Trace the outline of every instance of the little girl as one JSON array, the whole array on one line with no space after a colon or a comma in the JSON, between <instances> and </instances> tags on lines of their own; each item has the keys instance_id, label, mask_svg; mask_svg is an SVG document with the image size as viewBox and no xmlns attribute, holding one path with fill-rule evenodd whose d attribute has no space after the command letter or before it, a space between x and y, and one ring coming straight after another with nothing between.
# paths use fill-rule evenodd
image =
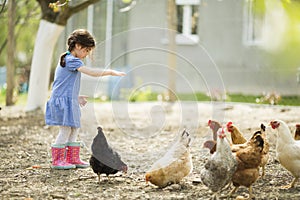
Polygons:
<instances>
[{"instance_id":1,"label":"little girl","mask_svg":"<svg viewBox=\"0 0 300 200\"><path fill-rule=\"evenodd\" d=\"M83 29L77 29L69 37L67 41L68 51L62 54L60 58L60 61L56 69L54 81L52 88L52 94L46 105L45 121L47 125L54 125L59 126L59 132L57 137L55 143L51 145L52 155L52 168L57 169L85 168L90 165L86 162L82 161L79 157L80 151L80 142L76 142L76 140L80 126L80 106L84 106L87 102L86 96L79 96L81 72L82 73L95 77L111 75L114 76L124 76L125 73L113 70L103 70L86 67L82 61L95 47L95 40L89 32Z\"/></svg>"}]
</instances>

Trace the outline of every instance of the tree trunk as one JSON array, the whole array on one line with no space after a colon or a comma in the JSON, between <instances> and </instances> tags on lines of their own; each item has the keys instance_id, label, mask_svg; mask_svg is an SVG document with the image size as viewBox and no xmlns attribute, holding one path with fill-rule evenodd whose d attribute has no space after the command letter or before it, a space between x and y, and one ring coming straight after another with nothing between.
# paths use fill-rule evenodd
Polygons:
<instances>
[{"instance_id":1,"label":"tree trunk","mask_svg":"<svg viewBox=\"0 0 300 200\"><path fill-rule=\"evenodd\" d=\"M45 104L48 94L48 85L49 83L51 66L54 48L59 36L63 30L65 26L62 26L42 20L41 19L36 39L34 49L33 58L31 68L29 87L26 111L31 111L39 108L44 109Z\"/></svg>"},{"instance_id":2,"label":"tree trunk","mask_svg":"<svg viewBox=\"0 0 300 200\"><path fill-rule=\"evenodd\" d=\"M15 39L14 35L15 23L14 24L15 18L16 8L16 4L15 0L9 0L8 3L8 40L7 57L7 69L6 80L7 85L6 94L6 106L14 105L13 96L15 82L14 84L15 65L14 62L15 53Z\"/></svg>"},{"instance_id":3,"label":"tree trunk","mask_svg":"<svg viewBox=\"0 0 300 200\"><path fill-rule=\"evenodd\" d=\"M62 8L60 12L55 13L50 7L49 9L49 3L55 2L52 0L36 0L39 2L42 12L42 19L40 23L36 39L34 50L29 83L29 88L26 108L24 109L27 111L31 111L39 108L44 109L45 103L48 95L48 88L50 77L51 64L53 53L54 48L59 36L63 30L69 18L80 11L86 9L90 5L100 2L100 0L96 0L78 1L74 6L67 5Z\"/></svg>"},{"instance_id":4,"label":"tree trunk","mask_svg":"<svg viewBox=\"0 0 300 200\"><path fill-rule=\"evenodd\" d=\"M169 74L168 79L169 77L168 91L169 101L171 101L172 102L176 100L176 54L176 28L177 24L176 7L175 0L168 0L168 35L169 45L168 50L169 48L168 60Z\"/></svg>"}]
</instances>

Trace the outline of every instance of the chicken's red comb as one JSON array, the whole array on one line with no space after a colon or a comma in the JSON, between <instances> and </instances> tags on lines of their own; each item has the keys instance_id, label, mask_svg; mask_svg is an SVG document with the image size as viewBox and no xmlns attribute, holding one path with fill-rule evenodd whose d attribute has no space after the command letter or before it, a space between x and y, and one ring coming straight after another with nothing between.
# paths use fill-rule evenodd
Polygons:
<instances>
[{"instance_id":1,"label":"chicken's red comb","mask_svg":"<svg viewBox=\"0 0 300 200\"><path fill-rule=\"evenodd\" d=\"M208 125L210 125L212 121L213 120L209 120L208 123Z\"/></svg>"},{"instance_id":2,"label":"chicken's red comb","mask_svg":"<svg viewBox=\"0 0 300 200\"><path fill-rule=\"evenodd\" d=\"M231 122L228 122L226 126L227 128L233 124L233 122L229 121Z\"/></svg>"}]
</instances>

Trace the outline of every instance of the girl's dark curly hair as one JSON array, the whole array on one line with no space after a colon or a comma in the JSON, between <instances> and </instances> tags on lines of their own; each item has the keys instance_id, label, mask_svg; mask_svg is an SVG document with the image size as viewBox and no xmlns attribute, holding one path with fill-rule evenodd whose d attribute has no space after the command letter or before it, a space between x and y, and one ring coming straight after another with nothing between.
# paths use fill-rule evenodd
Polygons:
<instances>
[{"instance_id":1,"label":"girl's dark curly hair","mask_svg":"<svg viewBox=\"0 0 300 200\"><path fill-rule=\"evenodd\" d=\"M94 48L95 46L95 41L93 37L87 30L83 29L78 29L72 32L67 40L68 51L62 54L60 58L60 65L63 67L65 67L65 56L68 54L74 49L76 44L79 44L81 47L86 48Z\"/></svg>"}]
</instances>

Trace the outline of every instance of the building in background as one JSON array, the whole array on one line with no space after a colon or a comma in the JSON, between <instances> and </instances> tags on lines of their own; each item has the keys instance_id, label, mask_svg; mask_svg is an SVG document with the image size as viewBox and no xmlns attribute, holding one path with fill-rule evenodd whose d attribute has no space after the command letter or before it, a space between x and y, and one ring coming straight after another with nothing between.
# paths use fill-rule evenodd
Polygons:
<instances>
[{"instance_id":1,"label":"building in background","mask_svg":"<svg viewBox=\"0 0 300 200\"><path fill-rule=\"evenodd\" d=\"M285 66L277 66L269 57L269 51L264 40L270 36L269 23L271 18L265 8L261 12L257 11L260 5L255 4L259 1L247 0L240 1L234 0L176 0L177 23L176 38L176 52L170 51L169 46L167 14L168 0L134 0L127 4L120 0L100 2L73 16L66 27L65 34L61 37L58 49L59 54L64 48L65 40L71 31L78 28L86 28L93 33L97 41L97 46L92 59L87 61L88 65L95 67L109 67L127 72L128 76L117 79L105 77L96 79L83 76L82 93L96 96L107 95L118 100L120 92L125 90L129 93L149 87L154 91L164 93L168 87L169 66L167 60L169 54L176 54L176 66L175 70L176 78L176 93L187 94L194 94L198 92L209 93L224 93L222 92L260 95L264 92L275 92L288 95L299 95L299 86L297 82L297 66L289 66L288 60Z\"/></svg>"}]
</instances>

